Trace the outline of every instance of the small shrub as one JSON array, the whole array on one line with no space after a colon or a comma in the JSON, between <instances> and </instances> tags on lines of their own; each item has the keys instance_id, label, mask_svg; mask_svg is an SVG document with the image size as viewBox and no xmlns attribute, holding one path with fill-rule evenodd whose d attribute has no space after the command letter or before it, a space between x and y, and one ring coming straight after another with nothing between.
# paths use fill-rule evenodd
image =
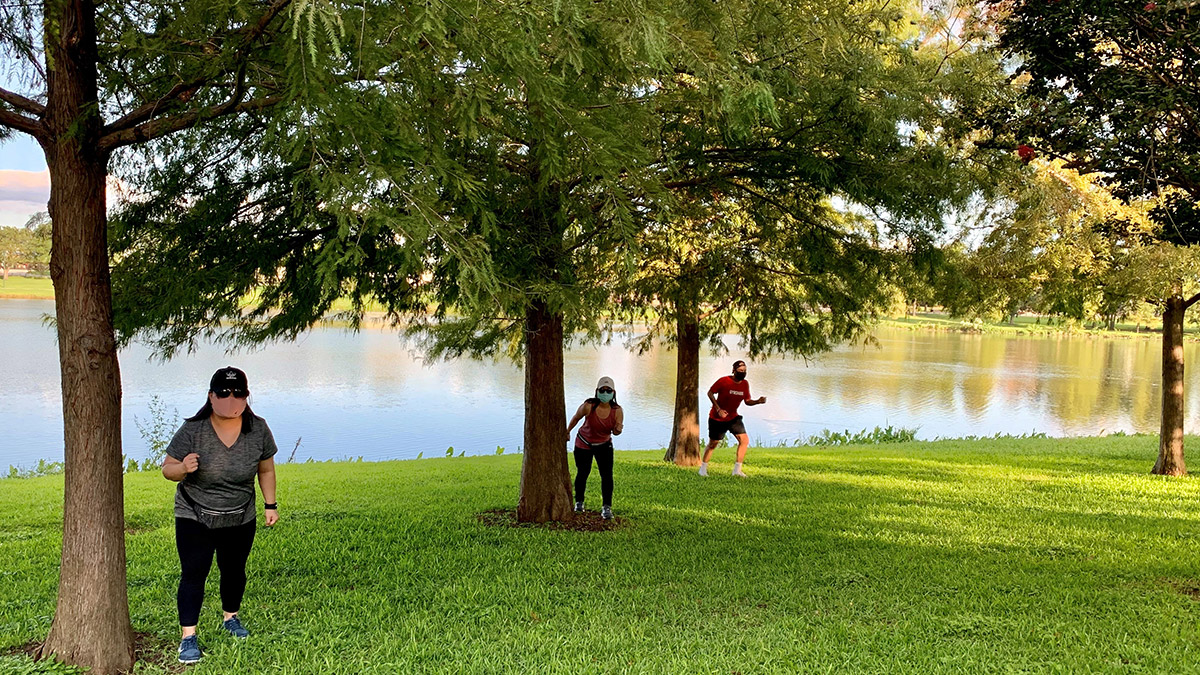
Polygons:
<instances>
[{"instance_id":1,"label":"small shrub","mask_svg":"<svg viewBox=\"0 0 1200 675\"><path fill-rule=\"evenodd\" d=\"M968 435L957 437L935 437L934 441L949 440L973 441L986 440L1013 440L1036 439L1044 439L1049 437L1045 432L1033 432L1018 434L1014 434L998 432L996 434L990 435Z\"/></svg>"},{"instance_id":2,"label":"small shrub","mask_svg":"<svg viewBox=\"0 0 1200 675\"><path fill-rule=\"evenodd\" d=\"M917 429L890 426L884 427L877 426L872 430L863 429L857 432L846 430L838 432L825 429L819 434L797 442L797 445L810 446L831 446L880 444L909 442L915 440Z\"/></svg>"},{"instance_id":3,"label":"small shrub","mask_svg":"<svg viewBox=\"0 0 1200 675\"><path fill-rule=\"evenodd\" d=\"M135 415L134 420L140 435L147 446L149 453L141 464L141 470L152 470L161 465L165 458L166 450L178 425L179 413L175 408L172 415L168 415L165 404L158 395L153 395L148 405L150 413L149 418L144 421ZM126 471L137 471L137 461L130 459Z\"/></svg>"},{"instance_id":4,"label":"small shrub","mask_svg":"<svg viewBox=\"0 0 1200 675\"><path fill-rule=\"evenodd\" d=\"M39 459L36 466L28 469L24 469L14 465L10 465L6 478L28 478L61 474L65 469L65 464L62 462L49 462L44 459Z\"/></svg>"}]
</instances>

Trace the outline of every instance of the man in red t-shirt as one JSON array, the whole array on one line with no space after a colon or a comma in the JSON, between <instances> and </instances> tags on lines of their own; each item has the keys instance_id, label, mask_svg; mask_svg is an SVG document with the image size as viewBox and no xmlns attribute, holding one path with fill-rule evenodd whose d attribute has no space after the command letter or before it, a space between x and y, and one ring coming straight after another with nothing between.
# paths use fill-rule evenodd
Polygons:
<instances>
[{"instance_id":1,"label":"man in red t-shirt","mask_svg":"<svg viewBox=\"0 0 1200 675\"><path fill-rule=\"evenodd\" d=\"M700 476L707 476L707 465L716 447L724 440L726 433L732 432L738 441L738 446L733 476L746 477L742 470L742 466L748 445L748 438L741 415L737 414L738 408L743 401L749 406L766 403L766 396L752 400L746 376L746 363L740 360L734 363L732 376L725 376L716 381L708 391L708 396L713 405L710 411L708 423L710 441L705 451L699 472Z\"/></svg>"}]
</instances>

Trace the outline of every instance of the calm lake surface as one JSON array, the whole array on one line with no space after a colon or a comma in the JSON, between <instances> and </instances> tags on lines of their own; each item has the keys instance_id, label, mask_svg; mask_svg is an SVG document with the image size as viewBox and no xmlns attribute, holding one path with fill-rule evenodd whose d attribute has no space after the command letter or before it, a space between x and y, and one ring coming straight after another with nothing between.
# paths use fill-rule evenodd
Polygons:
<instances>
[{"instance_id":1,"label":"calm lake surface","mask_svg":"<svg viewBox=\"0 0 1200 675\"><path fill-rule=\"evenodd\" d=\"M752 443L788 443L824 430L855 430L890 425L919 428L919 438L1040 432L1055 436L1157 431L1160 345L1156 338L1010 337L888 328L877 331L878 345L844 347L810 361L776 358L749 366L752 395L767 395L768 404L744 410ZM513 453L523 443L523 377L520 369L508 362L464 360L428 363L392 330L368 329L356 334L337 328L320 328L294 342L231 355L212 345L165 363L152 359L146 348L134 345L121 353L124 400L124 446L127 456L142 458L148 451L134 420L148 421L151 396L160 396L170 414L191 415L202 405L212 371L231 364L248 372L254 410L269 421L285 460L300 439L294 460L362 457L369 460L443 456L448 446L468 454L492 454L499 445ZM56 342L43 317L54 312L51 301L0 300L0 469L62 459L62 418ZM616 340L609 346L572 348L565 361L566 394L571 409L590 394L599 375L614 377L626 415L626 433L614 440L618 449L656 449L670 441L675 353L662 348L638 357ZM701 359L701 392L742 356L731 335L729 355ZM1194 428L1200 415L1200 394L1187 399L1187 424ZM1188 364L1200 363L1200 343L1186 345ZM1188 370L1188 391L1197 392L1196 367Z\"/></svg>"}]
</instances>

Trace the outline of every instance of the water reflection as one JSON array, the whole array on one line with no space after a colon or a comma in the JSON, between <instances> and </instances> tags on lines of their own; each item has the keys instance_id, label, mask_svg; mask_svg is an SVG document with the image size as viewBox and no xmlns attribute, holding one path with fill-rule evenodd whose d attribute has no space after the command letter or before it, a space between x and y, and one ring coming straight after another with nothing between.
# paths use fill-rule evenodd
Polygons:
<instances>
[{"instance_id":1,"label":"water reflection","mask_svg":"<svg viewBox=\"0 0 1200 675\"><path fill-rule=\"evenodd\" d=\"M1152 432L1158 430L1158 340L1001 336L880 329L877 345L846 346L812 360L777 358L750 365L752 394L768 396L768 404L745 411L752 440L782 442L817 433L823 428L855 430L889 424L920 428L920 438L1040 431L1053 435L1078 435L1120 430ZM230 362L248 370L255 410L269 420L285 456L300 438L297 460L364 456L369 459L441 456L448 446L472 454L495 452L497 445L514 452L521 443L524 404L522 371L507 362L461 360L428 364L393 332L374 328L357 334L329 328L314 330L297 341L231 357L210 346L166 364L150 360L146 349L134 345L121 355L125 399L124 438L127 453L139 457L146 451L133 417L146 418L152 394L185 416L200 407L210 372ZM41 320L54 306L48 301L0 301L0 468L63 456L57 354L52 332ZM618 449L658 448L669 440L674 384L675 353L659 348L638 357L616 341L612 345L576 347L567 354L565 369L569 409L590 394L599 375L614 376L627 412L627 432L616 440ZM731 354L701 361L702 389L726 372L737 357L735 337L727 339ZM1196 425L1198 395L1188 398L1188 424ZM1198 364L1200 344L1187 344L1187 359ZM1188 370L1189 392L1198 387L1194 368Z\"/></svg>"}]
</instances>

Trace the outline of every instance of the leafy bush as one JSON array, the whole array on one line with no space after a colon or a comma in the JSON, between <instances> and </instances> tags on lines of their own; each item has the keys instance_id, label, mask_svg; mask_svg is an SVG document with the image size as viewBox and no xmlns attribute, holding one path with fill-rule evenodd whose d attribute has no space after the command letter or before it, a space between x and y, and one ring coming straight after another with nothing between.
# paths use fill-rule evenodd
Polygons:
<instances>
[{"instance_id":1,"label":"leafy bush","mask_svg":"<svg viewBox=\"0 0 1200 675\"><path fill-rule=\"evenodd\" d=\"M176 408L172 415L168 415L165 405L159 395L153 395L148 405L150 413L148 420L144 421L135 415L134 420L139 432L149 451L148 455L141 463L141 470L153 470L158 468L165 459L165 452L178 425L179 414ZM139 470L137 460L127 459L127 472Z\"/></svg>"},{"instance_id":2,"label":"leafy bush","mask_svg":"<svg viewBox=\"0 0 1200 675\"><path fill-rule=\"evenodd\" d=\"M64 462L49 462L44 459L40 459L35 467L25 469L10 464L6 478L26 478L62 474L65 468Z\"/></svg>"},{"instance_id":3,"label":"leafy bush","mask_svg":"<svg viewBox=\"0 0 1200 675\"><path fill-rule=\"evenodd\" d=\"M797 441L796 446L828 446L861 445L909 442L915 440L918 429L890 426L884 427L877 426L872 430L863 429L857 432L846 430L838 432L825 429L819 434Z\"/></svg>"}]
</instances>

